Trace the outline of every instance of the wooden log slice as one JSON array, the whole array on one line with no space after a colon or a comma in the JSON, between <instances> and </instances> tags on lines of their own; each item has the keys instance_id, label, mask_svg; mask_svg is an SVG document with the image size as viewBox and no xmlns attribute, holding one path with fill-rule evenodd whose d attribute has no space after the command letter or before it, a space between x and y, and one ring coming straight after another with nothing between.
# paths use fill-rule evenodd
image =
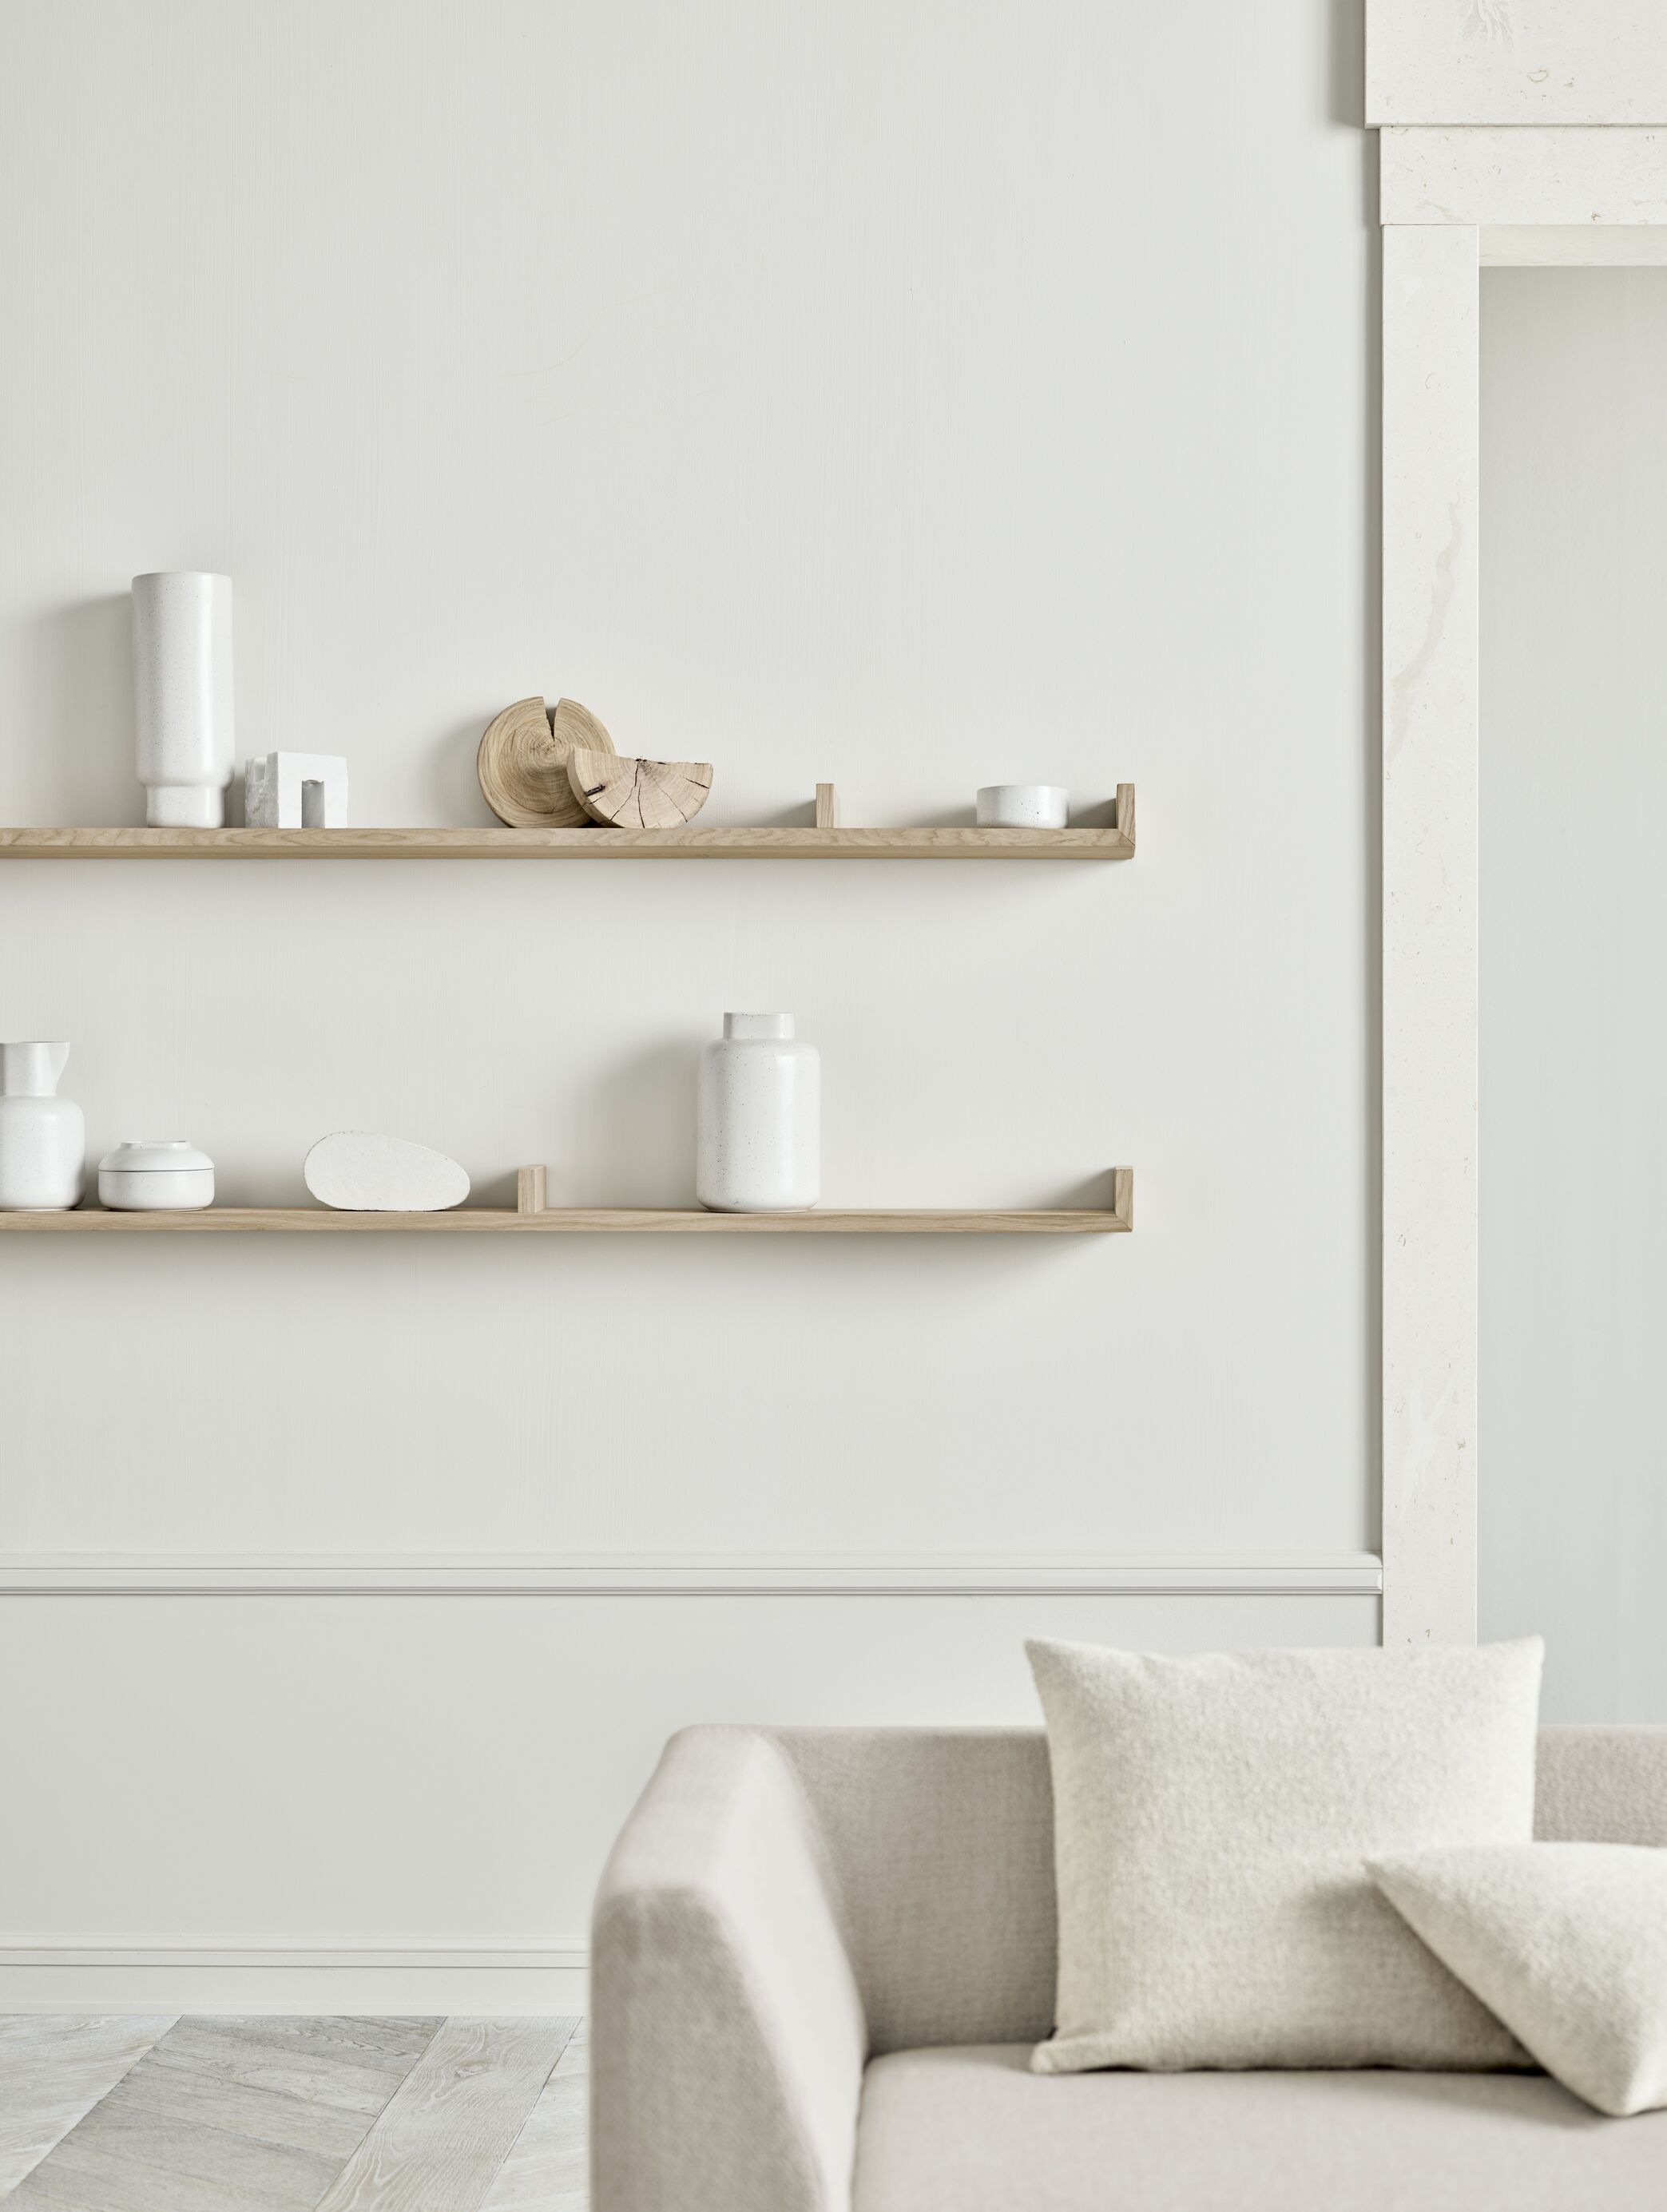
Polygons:
<instances>
[{"instance_id":1,"label":"wooden log slice","mask_svg":"<svg viewBox=\"0 0 1667 2212\"><path fill-rule=\"evenodd\" d=\"M664 762L615 756L609 752L575 749L569 757L568 773L574 794L594 821L621 828L678 828L697 816L709 796L714 770L709 763Z\"/></svg>"},{"instance_id":2,"label":"wooden log slice","mask_svg":"<svg viewBox=\"0 0 1667 2212\"><path fill-rule=\"evenodd\" d=\"M616 750L608 732L593 714L576 702L563 699L551 710L540 696L516 702L495 718L483 735L478 754L478 775L485 800L502 823L515 827L587 826L592 818L575 795L567 771L569 757L576 747L594 756L611 757Z\"/></svg>"}]
</instances>

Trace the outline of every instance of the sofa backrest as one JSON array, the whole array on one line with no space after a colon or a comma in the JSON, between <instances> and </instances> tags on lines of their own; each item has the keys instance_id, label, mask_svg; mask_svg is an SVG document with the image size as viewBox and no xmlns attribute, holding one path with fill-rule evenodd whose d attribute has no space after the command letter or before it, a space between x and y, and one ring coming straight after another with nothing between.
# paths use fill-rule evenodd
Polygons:
<instances>
[{"instance_id":1,"label":"sofa backrest","mask_svg":"<svg viewBox=\"0 0 1667 2212\"><path fill-rule=\"evenodd\" d=\"M1055 1990L1056 1917L1051 1794L1044 1733L1039 1730L891 1729L767 1730L796 1771L819 1821L876 2054L925 2045L1039 2039L1050 2032ZM1541 1732L1536 1832L1545 1839L1627 1842L1667 1847L1667 1728L1554 1728Z\"/></svg>"}]
</instances>

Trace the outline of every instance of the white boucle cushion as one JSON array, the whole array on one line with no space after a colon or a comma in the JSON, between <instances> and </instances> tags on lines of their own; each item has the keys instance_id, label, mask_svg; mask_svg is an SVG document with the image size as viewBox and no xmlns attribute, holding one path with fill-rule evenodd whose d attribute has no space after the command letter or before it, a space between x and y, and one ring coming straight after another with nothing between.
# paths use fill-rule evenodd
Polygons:
<instances>
[{"instance_id":1,"label":"white boucle cushion","mask_svg":"<svg viewBox=\"0 0 1667 2212\"><path fill-rule=\"evenodd\" d=\"M1667 2107L1667 1850L1579 1842L1433 1850L1373 1863L1371 1870L1381 1890L1437 1957L1497 2014L1547 2071L1599 2111L1617 2117Z\"/></svg>"},{"instance_id":2,"label":"white boucle cushion","mask_svg":"<svg viewBox=\"0 0 1667 2212\"><path fill-rule=\"evenodd\" d=\"M1505 1644L1395 1651L1296 1650L1167 1659L1049 1641L1027 1645L1047 1723L1055 1806L1059 1942L1056 2034L1033 2053L1036 2071L1059 2074L1112 2065L1159 2069L1374 2065L1455 2070L1526 2064L1524 2052L1493 2015L1421 1942L1377 1888L1365 1861L1439 1845L1529 1842L1532 1833L1537 1709L1542 1645L1536 1639Z\"/></svg>"}]
</instances>

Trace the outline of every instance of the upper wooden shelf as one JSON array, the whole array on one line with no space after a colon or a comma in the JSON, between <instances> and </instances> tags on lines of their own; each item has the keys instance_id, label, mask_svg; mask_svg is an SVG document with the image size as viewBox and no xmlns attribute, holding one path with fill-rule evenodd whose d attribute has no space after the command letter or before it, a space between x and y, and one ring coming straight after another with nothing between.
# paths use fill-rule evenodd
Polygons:
<instances>
[{"instance_id":1,"label":"upper wooden shelf","mask_svg":"<svg viewBox=\"0 0 1667 2212\"><path fill-rule=\"evenodd\" d=\"M674 830L416 828L280 829L0 828L0 858L307 858L511 859L694 857L818 858L843 857L1116 860L1132 857L1135 849L1134 786L1118 786L1114 827L1041 830L923 827L916 828L691 826Z\"/></svg>"}]
</instances>

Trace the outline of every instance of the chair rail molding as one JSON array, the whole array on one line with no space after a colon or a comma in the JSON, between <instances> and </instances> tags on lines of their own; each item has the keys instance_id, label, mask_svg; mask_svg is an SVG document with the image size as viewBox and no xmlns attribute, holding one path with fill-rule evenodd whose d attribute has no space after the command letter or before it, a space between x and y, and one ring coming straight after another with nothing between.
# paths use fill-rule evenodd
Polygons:
<instances>
[{"instance_id":1,"label":"chair rail molding","mask_svg":"<svg viewBox=\"0 0 1667 2212\"><path fill-rule=\"evenodd\" d=\"M581 1557L481 1555L173 1555L0 1553L0 1596L901 1596L1165 1595L1373 1595L1382 1589L1381 1564L1374 1553L1138 1559L904 1555L761 1558Z\"/></svg>"},{"instance_id":2,"label":"chair rail molding","mask_svg":"<svg viewBox=\"0 0 1667 2212\"><path fill-rule=\"evenodd\" d=\"M1479 281L1481 266L1659 264L1667 259L1667 129L1480 127L1386 129L1381 134L1383 254L1383 912L1382 1471L1383 1640L1391 1645L1474 1641L1477 1620L1476 1460L1479 951L1480 554L1477 524L1480 438ZM1373 26L1450 23L1465 10L1433 0L1371 0ZM1524 6L1521 26L1582 14L1623 50L1621 10L1605 3L1584 10ZM1638 35L1667 90L1667 18ZM1627 124L1636 116L1621 106L1581 121Z\"/></svg>"},{"instance_id":3,"label":"chair rail molding","mask_svg":"<svg viewBox=\"0 0 1667 2212\"><path fill-rule=\"evenodd\" d=\"M85 1968L173 1967L538 1971L585 1970L588 1964L588 1934L532 1937L460 1936L443 1938L392 1938L379 1944L315 1939L306 1942L242 1936L216 1940L179 1940L160 1936L114 1940L82 1934L64 1937L0 1936L0 1970L27 1966Z\"/></svg>"}]
</instances>

